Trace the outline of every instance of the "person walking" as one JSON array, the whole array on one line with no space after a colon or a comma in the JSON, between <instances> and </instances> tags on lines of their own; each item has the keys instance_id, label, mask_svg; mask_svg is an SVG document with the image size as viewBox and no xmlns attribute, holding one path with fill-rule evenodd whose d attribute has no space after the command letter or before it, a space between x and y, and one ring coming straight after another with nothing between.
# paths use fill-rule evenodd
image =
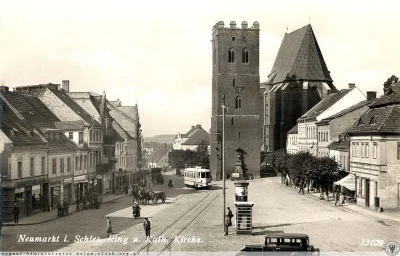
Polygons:
<instances>
[{"instance_id":1,"label":"person walking","mask_svg":"<svg viewBox=\"0 0 400 256\"><path fill-rule=\"evenodd\" d=\"M227 236L228 234L228 229L230 221L230 219L228 215L226 215L225 218L225 222L224 229L225 233L224 236Z\"/></svg>"},{"instance_id":2,"label":"person walking","mask_svg":"<svg viewBox=\"0 0 400 256\"><path fill-rule=\"evenodd\" d=\"M340 199L339 196L340 198L340 193L338 189L336 189L335 196L335 206L338 206L338 203Z\"/></svg>"},{"instance_id":3,"label":"person walking","mask_svg":"<svg viewBox=\"0 0 400 256\"><path fill-rule=\"evenodd\" d=\"M145 220L143 224L143 225L145 232L146 238L150 238L151 223L150 222L148 219L149 218L145 218Z\"/></svg>"},{"instance_id":4,"label":"person walking","mask_svg":"<svg viewBox=\"0 0 400 256\"><path fill-rule=\"evenodd\" d=\"M109 237L112 232L112 228L110 219L109 218L108 216L107 218L107 237Z\"/></svg>"},{"instance_id":5,"label":"person walking","mask_svg":"<svg viewBox=\"0 0 400 256\"><path fill-rule=\"evenodd\" d=\"M339 206L343 206L342 205L344 202L344 196L342 192L340 192L339 197Z\"/></svg>"},{"instance_id":6,"label":"person walking","mask_svg":"<svg viewBox=\"0 0 400 256\"><path fill-rule=\"evenodd\" d=\"M232 226L232 217L234 216L230 208L231 207L227 207L228 212L227 217L228 215L229 221L228 226Z\"/></svg>"},{"instance_id":7,"label":"person walking","mask_svg":"<svg viewBox=\"0 0 400 256\"><path fill-rule=\"evenodd\" d=\"M15 205L12 211L12 212L14 215L14 222L17 224L19 221L20 209L17 203L15 203Z\"/></svg>"}]
</instances>

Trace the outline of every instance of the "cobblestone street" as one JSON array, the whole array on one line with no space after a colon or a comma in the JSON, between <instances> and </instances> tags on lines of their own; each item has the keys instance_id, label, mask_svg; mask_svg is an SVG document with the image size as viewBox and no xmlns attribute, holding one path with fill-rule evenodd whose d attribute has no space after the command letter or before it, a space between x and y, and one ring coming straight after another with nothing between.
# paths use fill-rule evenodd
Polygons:
<instances>
[{"instance_id":1,"label":"cobblestone street","mask_svg":"<svg viewBox=\"0 0 400 256\"><path fill-rule=\"evenodd\" d=\"M58 245L60 251L123 251L148 252L166 250L166 252L200 251L205 252L237 251L246 243L263 243L263 236L269 231L304 233L310 235L310 243L321 249L322 252L383 252L383 247L388 241L400 241L400 236L398 230L400 223L395 218L385 215L367 215L348 210L344 207L334 207L332 204L316 200L309 195L298 195L296 191L281 185L278 178L266 178L250 181L249 192L249 201L254 202L253 213L253 236L245 235L236 235L232 226L229 236L224 236L222 224L222 192L219 181L211 191L203 190L190 194L185 194L176 198L166 205L150 206L160 208L159 212L155 210L149 218L152 224L152 243L146 243L142 223L143 219L133 221L129 215L129 211L124 208L103 215L120 215L113 223L118 225L114 228L114 238L105 238L103 224L93 233L80 232L83 235L99 236L101 240L94 242L87 242L71 243L62 248ZM234 187L232 181L227 181L227 205L234 209ZM374 247L362 246L363 239L383 240L385 244L380 247ZM165 248L170 242L174 240L176 235L192 239L183 243L172 242L170 247ZM176 190L195 192L189 188L173 188ZM81 222L82 226L87 220L82 218ZM49 246L45 249L56 249ZM104 222L104 216L99 218ZM12 247L16 250L18 244ZM73 228L81 226L75 224Z\"/></svg>"}]
</instances>

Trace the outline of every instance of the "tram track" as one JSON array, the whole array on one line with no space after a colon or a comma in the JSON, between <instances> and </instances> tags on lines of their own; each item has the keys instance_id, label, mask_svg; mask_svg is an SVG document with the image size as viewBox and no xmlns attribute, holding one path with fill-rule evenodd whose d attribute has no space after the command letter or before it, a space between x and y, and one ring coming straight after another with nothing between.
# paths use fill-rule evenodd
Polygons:
<instances>
[{"instance_id":1,"label":"tram track","mask_svg":"<svg viewBox=\"0 0 400 256\"><path fill-rule=\"evenodd\" d=\"M148 253L153 252L160 252L156 255L159 255L172 245L174 238L178 236L185 230L203 213L207 210L209 205L214 202L220 196L210 191L206 191L206 196L199 201L195 206L191 208L174 220L168 225L161 230L156 234L155 238L160 237L164 237L168 238L167 242L161 243L156 243L148 242L137 250L137 253L146 252ZM211 195L211 200L206 200L210 198Z\"/></svg>"}]
</instances>

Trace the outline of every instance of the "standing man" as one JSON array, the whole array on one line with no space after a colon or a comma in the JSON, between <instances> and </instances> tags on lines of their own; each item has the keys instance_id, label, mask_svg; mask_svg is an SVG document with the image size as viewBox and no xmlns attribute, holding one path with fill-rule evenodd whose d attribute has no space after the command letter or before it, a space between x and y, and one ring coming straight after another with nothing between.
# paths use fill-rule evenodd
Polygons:
<instances>
[{"instance_id":1,"label":"standing man","mask_svg":"<svg viewBox=\"0 0 400 256\"><path fill-rule=\"evenodd\" d=\"M228 212L227 217L228 215L229 221L228 226L232 226L232 217L234 216L230 208L231 207L227 207Z\"/></svg>"},{"instance_id":2,"label":"standing man","mask_svg":"<svg viewBox=\"0 0 400 256\"><path fill-rule=\"evenodd\" d=\"M12 212L14 215L14 222L17 223L18 223L19 219L20 209L17 203L15 203L15 205L12 211Z\"/></svg>"},{"instance_id":3,"label":"standing man","mask_svg":"<svg viewBox=\"0 0 400 256\"><path fill-rule=\"evenodd\" d=\"M146 238L150 238L150 236L151 224L149 220L148 222L148 218L145 218L145 220L143 224L144 230L145 230Z\"/></svg>"},{"instance_id":4,"label":"standing man","mask_svg":"<svg viewBox=\"0 0 400 256\"><path fill-rule=\"evenodd\" d=\"M225 218L225 224L224 229L225 233L224 236L227 236L228 234L228 230L230 219L228 215L226 215Z\"/></svg>"}]
</instances>

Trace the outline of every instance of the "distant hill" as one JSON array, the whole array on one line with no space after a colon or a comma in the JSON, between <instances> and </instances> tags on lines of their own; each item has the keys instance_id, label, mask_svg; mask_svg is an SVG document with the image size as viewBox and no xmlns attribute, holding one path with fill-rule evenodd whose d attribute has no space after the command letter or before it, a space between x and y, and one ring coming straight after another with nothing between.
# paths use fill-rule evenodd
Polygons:
<instances>
[{"instance_id":1,"label":"distant hill","mask_svg":"<svg viewBox=\"0 0 400 256\"><path fill-rule=\"evenodd\" d=\"M144 142L156 142L161 144L165 143L169 144L173 144L174 140L176 135L175 134L171 135L170 134L166 134L164 135L156 135L152 137L144 137Z\"/></svg>"}]
</instances>

